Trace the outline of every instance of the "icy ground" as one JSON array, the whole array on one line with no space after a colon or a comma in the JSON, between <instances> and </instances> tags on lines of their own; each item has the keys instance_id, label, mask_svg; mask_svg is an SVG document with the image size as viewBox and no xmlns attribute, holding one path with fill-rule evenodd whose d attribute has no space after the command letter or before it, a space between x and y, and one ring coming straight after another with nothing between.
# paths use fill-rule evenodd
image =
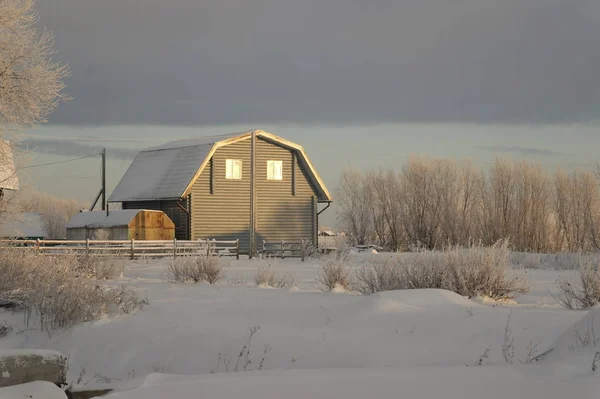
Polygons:
<instances>
[{"instance_id":1,"label":"icy ground","mask_svg":"<svg viewBox=\"0 0 600 399\"><path fill-rule=\"evenodd\" d=\"M0 349L35 348L58 350L71 358L68 380L85 389L115 388L111 398L205 397L210 398L361 398L370 397L445 398L540 398L592 397L600 388L600 371L593 373L591 368L596 350L600 351L600 311L568 311L560 308L552 297L558 276L569 278L575 272L546 269L527 269L532 292L516 299L516 304L480 303L440 290L394 291L364 297L355 293L322 293L316 286L315 278L319 269L319 260L232 260L226 278L215 286L172 284L165 281L164 269L168 261L136 261L127 263L123 277L115 283L128 283L149 300L150 306L136 314L89 323L51 336L24 327L22 314L0 314L5 323L16 327L9 337L0 339ZM295 276L297 287L289 290L254 287L253 276L256 268L270 263L275 270ZM554 350L537 362L525 364L549 349ZM354 257L353 265L369 261L367 256ZM254 327L254 333L244 349Z\"/></svg>"}]
</instances>

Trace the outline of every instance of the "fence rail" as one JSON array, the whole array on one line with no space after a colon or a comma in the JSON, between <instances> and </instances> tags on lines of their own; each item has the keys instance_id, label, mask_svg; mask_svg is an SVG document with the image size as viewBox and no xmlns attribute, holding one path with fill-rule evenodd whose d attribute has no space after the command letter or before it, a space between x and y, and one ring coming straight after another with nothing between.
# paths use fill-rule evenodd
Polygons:
<instances>
[{"instance_id":1,"label":"fence rail","mask_svg":"<svg viewBox=\"0 0 600 399\"><path fill-rule=\"evenodd\" d=\"M239 260L240 252L239 240L228 241L206 240L189 241L185 240L88 240L0 240L0 249L7 249L19 247L30 247L45 255L63 255L71 253L100 257L127 257L131 259L150 257L171 257L199 255L203 254L221 256L234 256Z\"/></svg>"},{"instance_id":2,"label":"fence rail","mask_svg":"<svg viewBox=\"0 0 600 399\"><path fill-rule=\"evenodd\" d=\"M283 259L287 258L301 258L301 261L304 262L306 254L306 249L305 240L290 242L282 240L280 241L273 241L271 242L263 241L261 255L263 259L267 256L279 257Z\"/></svg>"}]
</instances>

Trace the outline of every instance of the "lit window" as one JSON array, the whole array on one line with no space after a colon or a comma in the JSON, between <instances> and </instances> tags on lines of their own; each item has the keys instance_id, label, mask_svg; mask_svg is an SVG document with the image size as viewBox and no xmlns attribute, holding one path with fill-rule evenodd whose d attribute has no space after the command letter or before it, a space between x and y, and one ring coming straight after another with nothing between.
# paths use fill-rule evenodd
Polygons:
<instances>
[{"instance_id":1,"label":"lit window","mask_svg":"<svg viewBox=\"0 0 600 399\"><path fill-rule=\"evenodd\" d=\"M282 161L277 161L269 160L271 161L267 161L267 179L270 180L282 180L283 178L283 170Z\"/></svg>"},{"instance_id":2,"label":"lit window","mask_svg":"<svg viewBox=\"0 0 600 399\"><path fill-rule=\"evenodd\" d=\"M242 161L240 160L228 159L226 161L226 179L242 179Z\"/></svg>"}]
</instances>

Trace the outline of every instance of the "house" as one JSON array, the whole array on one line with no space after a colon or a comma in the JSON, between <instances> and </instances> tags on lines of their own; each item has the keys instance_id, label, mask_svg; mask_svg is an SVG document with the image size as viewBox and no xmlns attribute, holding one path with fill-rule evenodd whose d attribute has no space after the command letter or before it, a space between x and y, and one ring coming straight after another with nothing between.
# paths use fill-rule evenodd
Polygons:
<instances>
[{"instance_id":1,"label":"house","mask_svg":"<svg viewBox=\"0 0 600 399\"><path fill-rule=\"evenodd\" d=\"M7 221L0 225L0 238L7 239L17 239L28 240L45 239L47 236L42 219L41 214L32 212L27 212L14 215Z\"/></svg>"},{"instance_id":2,"label":"house","mask_svg":"<svg viewBox=\"0 0 600 399\"><path fill-rule=\"evenodd\" d=\"M118 210L110 211L107 216L106 211L87 211L76 214L72 217L66 225L67 235L68 240L102 239L107 240L173 240L175 228L174 224L163 212L154 210L142 210L134 209L132 210Z\"/></svg>"},{"instance_id":3,"label":"house","mask_svg":"<svg viewBox=\"0 0 600 399\"><path fill-rule=\"evenodd\" d=\"M240 240L240 252L253 255L263 241L299 241L303 239L317 245L318 215L330 206L332 197L304 150L300 145L263 131L258 130L239 134L179 140L141 151L136 157L113 192L108 201L121 203L123 209L154 209L163 211L175 222L177 239L192 239ZM319 204L325 204L320 210Z\"/></svg>"},{"instance_id":4,"label":"house","mask_svg":"<svg viewBox=\"0 0 600 399\"><path fill-rule=\"evenodd\" d=\"M0 198L4 197L7 191L15 191L19 189L19 183L14 162L12 147L10 142L6 140L0 139Z\"/></svg>"}]
</instances>

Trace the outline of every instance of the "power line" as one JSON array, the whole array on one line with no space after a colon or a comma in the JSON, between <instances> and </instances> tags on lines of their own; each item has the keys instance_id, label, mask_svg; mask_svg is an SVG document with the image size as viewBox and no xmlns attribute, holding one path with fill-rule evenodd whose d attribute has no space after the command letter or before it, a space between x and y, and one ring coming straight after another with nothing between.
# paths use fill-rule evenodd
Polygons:
<instances>
[{"instance_id":1,"label":"power line","mask_svg":"<svg viewBox=\"0 0 600 399\"><path fill-rule=\"evenodd\" d=\"M23 169L27 169L45 166L47 166L59 164L76 161L80 160L94 157L100 155L100 153L96 153L91 155L75 158L69 159L61 161L57 161L48 163L33 165L22 167L20 168Z\"/></svg>"}]
</instances>

